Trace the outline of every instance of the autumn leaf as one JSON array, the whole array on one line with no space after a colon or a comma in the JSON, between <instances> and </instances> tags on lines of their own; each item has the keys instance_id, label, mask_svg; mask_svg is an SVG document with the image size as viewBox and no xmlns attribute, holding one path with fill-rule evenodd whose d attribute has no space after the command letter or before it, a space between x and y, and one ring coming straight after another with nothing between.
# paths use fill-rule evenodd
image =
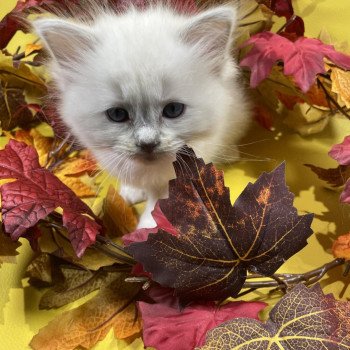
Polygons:
<instances>
[{"instance_id":1,"label":"autumn leaf","mask_svg":"<svg viewBox=\"0 0 350 350\"><path fill-rule=\"evenodd\" d=\"M174 297L172 290L159 287L153 287L149 293L155 303L138 302L138 306L142 316L143 324L143 339L145 346L155 347L158 350L191 350L198 346L203 345L207 331L228 320L239 317L245 317L258 319L258 313L267 305L262 302L230 302L220 306L216 305L213 301L199 304L192 304L181 311L178 298Z\"/></svg>"},{"instance_id":2,"label":"autumn leaf","mask_svg":"<svg viewBox=\"0 0 350 350\"><path fill-rule=\"evenodd\" d=\"M177 179L169 181L169 198L158 201L161 211L176 231L177 235L167 233L160 225L156 234L150 233L147 241L130 244L125 250L143 265L145 270L151 273L154 280L164 286L174 288L182 303L187 303L194 300L222 300L228 297L237 295L243 285L248 270L267 275L274 273L287 259L306 245L306 240L312 233L310 226L313 215L298 216L293 204L294 197L285 184L283 164L270 173L263 173L254 184L249 183L232 207L230 200L229 189L224 186L223 173L210 164L205 164L202 159L196 158L192 150L187 148L188 155L177 155L182 158L174 163Z\"/></svg>"},{"instance_id":3,"label":"autumn leaf","mask_svg":"<svg viewBox=\"0 0 350 350\"><path fill-rule=\"evenodd\" d=\"M339 144L333 145L331 149L328 154L334 159L337 160L340 165L350 165L350 136L346 136L343 141Z\"/></svg>"},{"instance_id":4,"label":"autumn leaf","mask_svg":"<svg viewBox=\"0 0 350 350\"><path fill-rule=\"evenodd\" d=\"M48 170L40 166L35 149L23 143L14 140L10 140L5 149L0 151L0 179L15 179L17 180L2 185L0 190L2 201L2 214L5 231L10 234L12 239L16 240L25 233L27 229L37 224L39 220L44 218L58 207L63 208L63 224L67 227L69 238L78 256L82 255L87 247L95 242L95 238L101 229L98 223L93 220L95 216L89 207L83 202L66 186Z\"/></svg>"},{"instance_id":5,"label":"autumn leaf","mask_svg":"<svg viewBox=\"0 0 350 350\"><path fill-rule=\"evenodd\" d=\"M253 47L240 63L241 67L249 67L251 71L250 85L255 88L263 80L268 77L273 66L281 59L284 64L284 74L293 77L296 83L305 94L308 91L315 81L317 74L326 73L324 59L326 57L338 66L344 69L350 69L350 57L337 51L330 45L323 44L320 40L302 37L293 42L277 34L269 32L263 32L252 36L243 46L253 45Z\"/></svg>"},{"instance_id":6,"label":"autumn leaf","mask_svg":"<svg viewBox=\"0 0 350 350\"><path fill-rule=\"evenodd\" d=\"M79 346L89 349L99 341L104 338L112 327L116 338L121 339L127 338L140 332L141 328L141 321L137 313L135 301L140 294L141 286L136 283L128 283L124 281L126 274L120 274L115 280L106 286L103 287L97 295L79 307L69 311L65 312L57 317L35 335L30 344L33 350L69 350L74 349Z\"/></svg>"},{"instance_id":7,"label":"autumn leaf","mask_svg":"<svg viewBox=\"0 0 350 350\"><path fill-rule=\"evenodd\" d=\"M271 311L269 320L265 323L249 319L235 319L225 323L208 332L205 345L199 349L205 350L256 349L262 350L275 349L324 349L345 350L350 348L350 302L336 301L332 295L324 295L319 285L308 288L300 283L284 296Z\"/></svg>"},{"instance_id":8,"label":"autumn leaf","mask_svg":"<svg viewBox=\"0 0 350 350\"><path fill-rule=\"evenodd\" d=\"M332 67L331 73L332 87L332 91L338 95L338 101L342 106L344 103L347 108L350 108L350 72L346 71L343 70L336 67Z\"/></svg>"},{"instance_id":9,"label":"autumn leaf","mask_svg":"<svg viewBox=\"0 0 350 350\"><path fill-rule=\"evenodd\" d=\"M348 260L350 260L350 233L348 233L338 237L334 242L332 248L333 255L338 258L342 258Z\"/></svg>"},{"instance_id":10,"label":"autumn leaf","mask_svg":"<svg viewBox=\"0 0 350 350\"><path fill-rule=\"evenodd\" d=\"M18 255L17 248L21 246L20 242L15 242L10 239L12 238L10 238L4 234L1 227L0 228L0 267L2 263L16 263L15 256Z\"/></svg>"},{"instance_id":11,"label":"autumn leaf","mask_svg":"<svg viewBox=\"0 0 350 350\"><path fill-rule=\"evenodd\" d=\"M112 237L120 237L131 232L135 230L137 225L138 219L134 209L132 207L128 206L124 199L120 195L112 186L109 186L107 194L105 198L104 197L102 212L102 220L111 238Z\"/></svg>"},{"instance_id":12,"label":"autumn leaf","mask_svg":"<svg viewBox=\"0 0 350 350\"><path fill-rule=\"evenodd\" d=\"M0 25L0 50L4 49L8 44L17 31L20 27L20 25L17 19L13 16L9 14L8 14L1 20Z\"/></svg>"},{"instance_id":13,"label":"autumn leaf","mask_svg":"<svg viewBox=\"0 0 350 350\"><path fill-rule=\"evenodd\" d=\"M350 177L350 168L349 166L341 165L336 168L331 168L327 169L320 167L315 166L311 164L305 164L305 166L309 167L318 177L320 179L325 181L330 185L333 187L339 187L344 185Z\"/></svg>"},{"instance_id":14,"label":"autumn leaf","mask_svg":"<svg viewBox=\"0 0 350 350\"><path fill-rule=\"evenodd\" d=\"M37 51L41 50L43 48L41 44L27 44L25 48L25 56L28 56Z\"/></svg>"}]
</instances>

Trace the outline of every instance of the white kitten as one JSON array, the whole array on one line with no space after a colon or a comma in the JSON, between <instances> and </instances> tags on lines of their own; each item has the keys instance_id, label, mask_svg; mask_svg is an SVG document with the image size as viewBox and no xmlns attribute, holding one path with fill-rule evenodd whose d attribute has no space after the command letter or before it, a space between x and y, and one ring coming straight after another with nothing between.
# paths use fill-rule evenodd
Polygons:
<instances>
[{"instance_id":1,"label":"white kitten","mask_svg":"<svg viewBox=\"0 0 350 350\"><path fill-rule=\"evenodd\" d=\"M207 160L222 161L227 155L227 149L233 149L228 159L238 157L234 146L247 127L249 114L241 85L238 81L239 71L231 56L232 36L236 23L237 9L227 6L216 7L194 15L179 14L169 8L159 5L154 5L142 11L131 8L123 14L117 14L104 10L90 23L61 19L43 18L34 22L34 28L44 42L52 57L51 70L60 94L59 111L63 120L83 145L91 150L102 165L119 178L124 185L121 191L124 197L132 202L142 199L144 194L147 198L146 210L140 221L139 227L151 227L155 224L150 214L157 199L166 197L168 182L174 175L172 164L176 153L185 143L193 148L197 154Z\"/></svg>"}]
</instances>

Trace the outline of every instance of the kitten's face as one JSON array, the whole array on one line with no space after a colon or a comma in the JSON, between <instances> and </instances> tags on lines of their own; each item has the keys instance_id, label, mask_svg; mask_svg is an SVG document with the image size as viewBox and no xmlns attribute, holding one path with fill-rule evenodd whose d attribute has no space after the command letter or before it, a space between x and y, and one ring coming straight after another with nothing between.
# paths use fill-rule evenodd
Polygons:
<instances>
[{"instance_id":1,"label":"kitten's face","mask_svg":"<svg viewBox=\"0 0 350 350\"><path fill-rule=\"evenodd\" d=\"M204 50L197 47L203 33L197 33L203 27L189 29L189 19L177 16L168 11L158 9L143 14L132 12L121 17L108 15L102 16L89 30L74 32L75 38L80 35L77 42L85 44L86 53L79 56L70 67L68 55L63 55L63 60L59 58L53 65L53 72L61 92L60 112L64 120L83 144L91 149L100 162L114 174L128 181L128 177L145 176L145 172L162 171L162 166L167 167L175 157L175 153L186 143L196 148L197 142L202 142L214 132L227 103L223 103L223 99L227 98L227 82L223 80L219 71L224 65L224 61L212 60L213 47L207 56ZM226 25L221 28L227 31L230 27L226 17ZM224 53L218 53L222 59Z\"/></svg>"}]
</instances>

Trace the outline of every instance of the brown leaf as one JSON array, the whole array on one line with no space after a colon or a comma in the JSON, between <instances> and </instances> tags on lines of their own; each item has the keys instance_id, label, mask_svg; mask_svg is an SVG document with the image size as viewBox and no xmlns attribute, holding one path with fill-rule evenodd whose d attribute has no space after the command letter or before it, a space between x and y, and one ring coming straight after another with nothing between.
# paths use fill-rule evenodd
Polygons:
<instances>
[{"instance_id":1,"label":"brown leaf","mask_svg":"<svg viewBox=\"0 0 350 350\"><path fill-rule=\"evenodd\" d=\"M15 256L19 254L18 253L16 249L22 245L18 242L16 242L12 241L9 237L4 234L0 225L0 267L2 263L16 263Z\"/></svg>"},{"instance_id":2,"label":"brown leaf","mask_svg":"<svg viewBox=\"0 0 350 350\"><path fill-rule=\"evenodd\" d=\"M115 335L118 339L123 339L134 335L140 332L141 328L141 321L137 313L136 305L133 303L140 291L140 285L133 283L129 283L123 282L127 274L122 274L108 285L102 288L98 295L79 307L64 313L60 315L39 331L31 341L30 346L35 350L69 350L74 349L79 345L89 349L99 341L104 338L112 327Z\"/></svg>"},{"instance_id":3,"label":"brown leaf","mask_svg":"<svg viewBox=\"0 0 350 350\"><path fill-rule=\"evenodd\" d=\"M125 234L129 233L135 230L138 220L135 212L133 208L127 205L125 201L115 189L111 185L103 202L103 215L102 219L105 226L108 232L111 237L120 237Z\"/></svg>"},{"instance_id":4,"label":"brown leaf","mask_svg":"<svg viewBox=\"0 0 350 350\"><path fill-rule=\"evenodd\" d=\"M311 164L305 164L305 166L309 167L318 177L318 178L322 180L327 181L327 183L333 187L338 187L343 186L350 177L350 167L345 165L340 165L336 168L331 168L327 169L315 166Z\"/></svg>"},{"instance_id":5,"label":"brown leaf","mask_svg":"<svg viewBox=\"0 0 350 350\"><path fill-rule=\"evenodd\" d=\"M338 237L334 242L332 248L333 255L338 258L342 258L348 260L350 260L350 233L348 233Z\"/></svg>"}]
</instances>

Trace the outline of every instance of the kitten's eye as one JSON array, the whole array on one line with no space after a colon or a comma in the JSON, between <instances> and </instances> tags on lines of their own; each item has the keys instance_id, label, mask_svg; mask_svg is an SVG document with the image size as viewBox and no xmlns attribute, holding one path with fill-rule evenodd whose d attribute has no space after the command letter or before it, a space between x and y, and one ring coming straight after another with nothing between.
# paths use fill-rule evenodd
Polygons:
<instances>
[{"instance_id":1,"label":"kitten's eye","mask_svg":"<svg viewBox=\"0 0 350 350\"><path fill-rule=\"evenodd\" d=\"M164 107L163 112L162 112L164 117L169 118L176 118L180 116L184 112L185 106L184 104L177 102L171 102Z\"/></svg>"},{"instance_id":2,"label":"kitten's eye","mask_svg":"<svg viewBox=\"0 0 350 350\"><path fill-rule=\"evenodd\" d=\"M111 121L116 122L124 122L128 120L129 120L129 115L128 111L122 108L114 107L109 109L105 112L107 116Z\"/></svg>"}]
</instances>

